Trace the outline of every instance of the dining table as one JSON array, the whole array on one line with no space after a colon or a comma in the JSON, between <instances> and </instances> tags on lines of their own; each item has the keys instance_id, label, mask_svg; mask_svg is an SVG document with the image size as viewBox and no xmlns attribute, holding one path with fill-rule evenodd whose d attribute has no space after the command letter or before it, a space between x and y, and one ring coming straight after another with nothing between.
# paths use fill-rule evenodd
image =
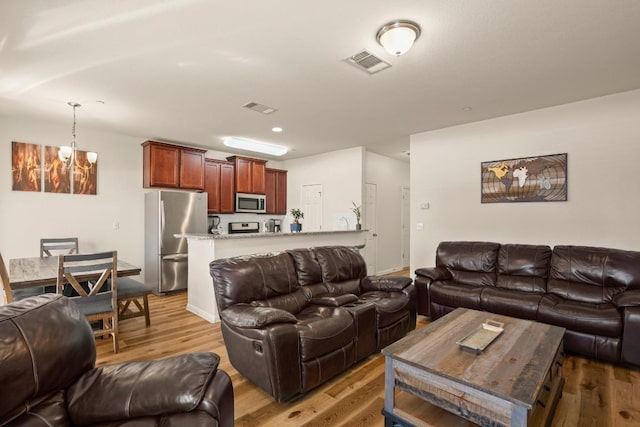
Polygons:
<instances>
[{"instance_id":1,"label":"dining table","mask_svg":"<svg viewBox=\"0 0 640 427\"><path fill-rule=\"evenodd\" d=\"M32 287L56 285L58 272L58 256L52 256L50 257L38 257L16 258L9 260L9 281L12 290L26 289ZM118 258L117 267L117 274L119 277L126 276L133 276L141 274L141 268L140 268ZM76 275L79 280L88 280L96 275L88 272L82 275Z\"/></svg>"}]
</instances>

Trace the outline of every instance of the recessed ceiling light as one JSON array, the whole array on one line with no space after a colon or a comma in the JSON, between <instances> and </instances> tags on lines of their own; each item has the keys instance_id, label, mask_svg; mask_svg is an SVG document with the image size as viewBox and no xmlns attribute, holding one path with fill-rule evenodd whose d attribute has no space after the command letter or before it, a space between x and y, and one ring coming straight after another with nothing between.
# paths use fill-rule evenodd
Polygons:
<instances>
[{"instance_id":1,"label":"recessed ceiling light","mask_svg":"<svg viewBox=\"0 0 640 427\"><path fill-rule=\"evenodd\" d=\"M470 106L465 106L467 107L463 107L462 110L465 111L471 111L472 109L472 107Z\"/></svg>"},{"instance_id":2,"label":"recessed ceiling light","mask_svg":"<svg viewBox=\"0 0 640 427\"><path fill-rule=\"evenodd\" d=\"M283 131L283 128L281 127L274 127L273 126L272 131L278 133Z\"/></svg>"},{"instance_id":3,"label":"recessed ceiling light","mask_svg":"<svg viewBox=\"0 0 640 427\"><path fill-rule=\"evenodd\" d=\"M234 148L266 154L277 156L281 156L287 153L287 148L280 146L268 144L260 142L243 139L233 137L229 137L224 139L224 145Z\"/></svg>"}]
</instances>

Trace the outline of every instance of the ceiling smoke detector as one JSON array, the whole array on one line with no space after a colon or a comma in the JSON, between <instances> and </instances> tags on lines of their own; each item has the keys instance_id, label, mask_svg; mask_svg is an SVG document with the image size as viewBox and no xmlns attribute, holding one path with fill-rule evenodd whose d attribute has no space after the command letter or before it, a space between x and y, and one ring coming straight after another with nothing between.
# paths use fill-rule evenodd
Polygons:
<instances>
[{"instance_id":1,"label":"ceiling smoke detector","mask_svg":"<svg viewBox=\"0 0 640 427\"><path fill-rule=\"evenodd\" d=\"M361 50L363 51L357 53L346 59L346 61L367 72L373 74L388 68L391 67L391 64L383 59L375 55L369 51L365 49Z\"/></svg>"},{"instance_id":2,"label":"ceiling smoke detector","mask_svg":"<svg viewBox=\"0 0 640 427\"><path fill-rule=\"evenodd\" d=\"M278 111L277 109L261 104L254 102L250 102L242 106L242 108L246 108L253 111L268 115Z\"/></svg>"}]
</instances>

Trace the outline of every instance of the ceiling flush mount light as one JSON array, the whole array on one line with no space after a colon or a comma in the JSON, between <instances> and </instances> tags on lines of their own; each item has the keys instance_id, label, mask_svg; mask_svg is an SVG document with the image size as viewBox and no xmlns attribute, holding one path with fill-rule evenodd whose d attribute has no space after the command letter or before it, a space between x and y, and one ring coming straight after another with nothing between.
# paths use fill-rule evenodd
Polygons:
<instances>
[{"instance_id":1,"label":"ceiling flush mount light","mask_svg":"<svg viewBox=\"0 0 640 427\"><path fill-rule=\"evenodd\" d=\"M386 24L381 28L379 30L376 37L377 42L384 47L386 51L394 55L399 56L407 52L419 37L421 32L420 26L415 22L407 20L396 20Z\"/></svg>"},{"instance_id":2,"label":"ceiling flush mount light","mask_svg":"<svg viewBox=\"0 0 640 427\"><path fill-rule=\"evenodd\" d=\"M69 167L75 162L76 158L76 108L81 107L81 104L74 102L68 102L68 105L73 108L73 116L72 139L70 146L62 146L59 148L58 155L59 159ZM87 152L86 157L91 167L97 160L97 153L93 152Z\"/></svg>"},{"instance_id":3,"label":"ceiling flush mount light","mask_svg":"<svg viewBox=\"0 0 640 427\"><path fill-rule=\"evenodd\" d=\"M243 150L251 151L266 154L277 156L281 156L287 153L287 148L279 146L243 139L232 137L228 137L230 138L225 138L224 143L226 146Z\"/></svg>"}]
</instances>

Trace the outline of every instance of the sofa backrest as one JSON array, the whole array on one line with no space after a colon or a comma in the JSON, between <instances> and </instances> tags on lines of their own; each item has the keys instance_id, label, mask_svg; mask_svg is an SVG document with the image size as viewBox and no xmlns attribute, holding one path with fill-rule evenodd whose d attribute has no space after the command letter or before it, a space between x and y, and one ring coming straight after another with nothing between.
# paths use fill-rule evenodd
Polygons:
<instances>
[{"instance_id":1,"label":"sofa backrest","mask_svg":"<svg viewBox=\"0 0 640 427\"><path fill-rule=\"evenodd\" d=\"M321 269L323 282L327 287L331 295L339 295L348 293L360 295L360 280L367 276L366 267L366 263L363 257L355 247L340 246L325 246L313 248L315 254Z\"/></svg>"},{"instance_id":2,"label":"sofa backrest","mask_svg":"<svg viewBox=\"0 0 640 427\"><path fill-rule=\"evenodd\" d=\"M215 260L210 263L210 271L213 281L217 304L220 311L234 304L243 303L280 308L295 314L308 302L301 289L292 258L285 252L276 254L258 255Z\"/></svg>"},{"instance_id":3,"label":"sofa backrest","mask_svg":"<svg viewBox=\"0 0 640 427\"><path fill-rule=\"evenodd\" d=\"M74 302L60 295L52 294L43 294L6 305L0 306L0 336L2 340L0 351L0 425L26 411L30 400L35 401L51 393L66 389L82 374L94 366L96 355L94 336L91 327Z\"/></svg>"},{"instance_id":4,"label":"sofa backrest","mask_svg":"<svg viewBox=\"0 0 640 427\"><path fill-rule=\"evenodd\" d=\"M496 283L496 277L498 253L500 245L498 243L486 242L456 241L452 242L445 241L440 243L437 249L436 262L436 267L445 267L451 274L454 281L465 284L474 285L494 286Z\"/></svg>"},{"instance_id":5,"label":"sofa backrest","mask_svg":"<svg viewBox=\"0 0 640 427\"><path fill-rule=\"evenodd\" d=\"M640 289L640 252L595 247L575 246L554 246L551 262L550 275L547 285L547 292L572 300L593 303L600 303L611 302L615 295L628 289Z\"/></svg>"},{"instance_id":6,"label":"sofa backrest","mask_svg":"<svg viewBox=\"0 0 640 427\"><path fill-rule=\"evenodd\" d=\"M306 248L296 249L286 251L293 259L299 283L309 298L320 297L329 294L329 291L323 282L322 271L320 264L313 249Z\"/></svg>"},{"instance_id":7,"label":"sofa backrest","mask_svg":"<svg viewBox=\"0 0 640 427\"><path fill-rule=\"evenodd\" d=\"M503 288L514 290L538 293L545 293L552 251L549 246L542 245L504 244L500 246L498 257L498 273L496 286Z\"/></svg>"}]
</instances>

